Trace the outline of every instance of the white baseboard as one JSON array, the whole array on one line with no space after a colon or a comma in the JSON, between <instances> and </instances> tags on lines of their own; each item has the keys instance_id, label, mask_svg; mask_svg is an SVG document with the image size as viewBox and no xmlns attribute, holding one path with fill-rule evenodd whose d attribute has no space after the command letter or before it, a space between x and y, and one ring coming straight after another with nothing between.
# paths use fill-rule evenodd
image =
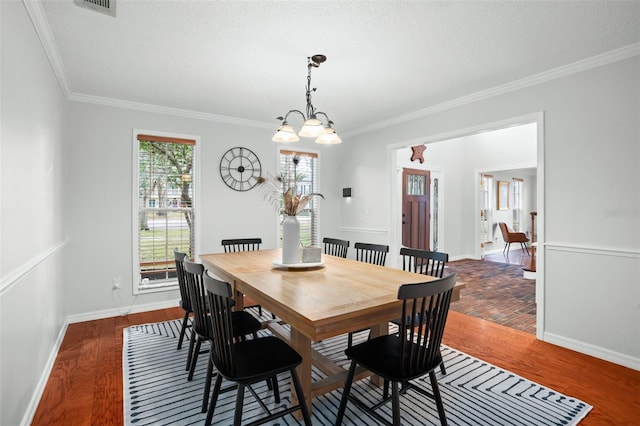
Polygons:
<instances>
[{"instance_id":1,"label":"white baseboard","mask_svg":"<svg viewBox=\"0 0 640 426\"><path fill-rule=\"evenodd\" d=\"M67 323L74 323L94 320L108 318L118 316L124 316L133 313L137 313L169 308L179 306L178 301L176 300L165 301L138 305L134 305L124 310L121 308L116 308L78 314L67 316Z\"/></svg>"},{"instance_id":2,"label":"white baseboard","mask_svg":"<svg viewBox=\"0 0 640 426\"><path fill-rule=\"evenodd\" d=\"M59 351L59 349L66 333L69 322L67 320L62 326L59 332L53 347L50 353L40 378L37 384L20 424L22 426L27 426L31 424L36 411L45 388Z\"/></svg>"},{"instance_id":3,"label":"white baseboard","mask_svg":"<svg viewBox=\"0 0 640 426\"><path fill-rule=\"evenodd\" d=\"M45 367L20 424L22 426L26 426L30 425L32 421L47 383L69 324L107 318L111 317L162 309L174 307L178 306L177 301L164 301L133 306L123 313L122 308L117 308L72 315L68 316L65 322L62 326L58 334L57 338L48 358Z\"/></svg>"},{"instance_id":4,"label":"white baseboard","mask_svg":"<svg viewBox=\"0 0 640 426\"><path fill-rule=\"evenodd\" d=\"M607 361L630 368L635 370L640 371L640 358L636 358L583 342L568 338L552 333L545 332L543 335L543 341L582 353L588 355Z\"/></svg>"}]
</instances>

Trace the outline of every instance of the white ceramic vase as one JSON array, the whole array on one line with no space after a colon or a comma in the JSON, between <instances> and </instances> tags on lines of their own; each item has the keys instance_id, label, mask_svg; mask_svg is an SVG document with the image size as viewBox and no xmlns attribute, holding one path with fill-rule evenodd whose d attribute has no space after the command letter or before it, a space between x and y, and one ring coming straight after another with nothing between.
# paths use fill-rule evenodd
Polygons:
<instances>
[{"instance_id":1,"label":"white ceramic vase","mask_svg":"<svg viewBox=\"0 0 640 426\"><path fill-rule=\"evenodd\" d=\"M282 260L282 264L295 264L300 263L301 254L300 243L300 225L297 216L286 216L283 221L283 237Z\"/></svg>"}]
</instances>

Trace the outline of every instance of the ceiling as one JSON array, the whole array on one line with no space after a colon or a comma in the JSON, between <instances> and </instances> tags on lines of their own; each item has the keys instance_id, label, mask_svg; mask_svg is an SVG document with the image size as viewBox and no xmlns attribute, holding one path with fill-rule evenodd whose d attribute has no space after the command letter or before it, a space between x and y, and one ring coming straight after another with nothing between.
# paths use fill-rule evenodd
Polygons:
<instances>
[{"instance_id":1,"label":"ceiling","mask_svg":"<svg viewBox=\"0 0 640 426\"><path fill-rule=\"evenodd\" d=\"M36 0L36 5L44 14L36 26L48 43L43 43L65 92L72 99L101 102L136 103L181 110L224 121L238 119L259 127L278 127L277 117L292 109L304 110L308 55L325 54L328 60L312 72L313 104L329 115L339 133L352 132L452 100L640 42L640 1L400 1L198 1L116 0L116 17L80 7L71 0Z\"/></svg>"}]
</instances>

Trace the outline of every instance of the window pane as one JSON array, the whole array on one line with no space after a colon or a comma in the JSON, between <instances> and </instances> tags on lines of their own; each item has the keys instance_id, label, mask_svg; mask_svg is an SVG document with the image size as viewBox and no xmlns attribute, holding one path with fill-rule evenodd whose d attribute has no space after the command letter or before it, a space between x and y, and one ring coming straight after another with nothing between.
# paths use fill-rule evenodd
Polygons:
<instances>
[{"instance_id":1,"label":"window pane","mask_svg":"<svg viewBox=\"0 0 640 426\"><path fill-rule=\"evenodd\" d=\"M424 175L407 175L407 195L425 195L426 178Z\"/></svg>"},{"instance_id":2,"label":"window pane","mask_svg":"<svg viewBox=\"0 0 640 426\"><path fill-rule=\"evenodd\" d=\"M282 150L280 153L280 175L286 188L289 185L295 185L298 194L304 195L318 192L317 186L318 156L312 153L298 152L294 152ZM310 202L306 206L298 215L298 219L300 224L300 234L301 244L305 246L314 245L318 245L318 238L319 206L318 197L312 197ZM284 218L284 212L282 211L280 219L280 224ZM282 240L282 228L280 225L280 243ZM293 163L296 157L297 164Z\"/></svg>"},{"instance_id":3,"label":"window pane","mask_svg":"<svg viewBox=\"0 0 640 426\"><path fill-rule=\"evenodd\" d=\"M186 252L189 257L193 257L194 243L193 226L194 222L193 207L193 179L194 145L182 142L173 143L169 141L155 142L140 139L138 146L138 216L139 220L138 233L138 260L140 279L143 284L172 280L176 278L173 248Z\"/></svg>"}]
</instances>

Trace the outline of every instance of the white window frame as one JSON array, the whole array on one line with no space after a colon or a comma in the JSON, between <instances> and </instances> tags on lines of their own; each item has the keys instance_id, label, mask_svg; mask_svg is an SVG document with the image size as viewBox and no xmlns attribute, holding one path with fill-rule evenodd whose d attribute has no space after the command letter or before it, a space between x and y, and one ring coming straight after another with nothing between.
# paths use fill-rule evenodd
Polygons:
<instances>
[{"instance_id":1,"label":"white window frame","mask_svg":"<svg viewBox=\"0 0 640 426\"><path fill-rule=\"evenodd\" d=\"M484 236L485 241L481 241L481 243L490 243L494 241L493 216L494 195L493 190L493 180L494 176L489 174L481 173L480 178L480 224L481 236ZM485 228L483 231L483 224Z\"/></svg>"},{"instance_id":2,"label":"white window frame","mask_svg":"<svg viewBox=\"0 0 640 426\"><path fill-rule=\"evenodd\" d=\"M512 178L512 184L513 188L512 192L513 202L513 206L512 229L517 232L524 232L524 226L523 219L524 221L523 212L524 204L523 200L524 192L524 179L520 178Z\"/></svg>"},{"instance_id":3,"label":"white window frame","mask_svg":"<svg viewBox=\"0 0 640 426\"><path fill-rule=\"evenodd\" d=\"M138 135L143 134L170 138L195 140L194 153L194 160L192 176L194 188L193 193L193 212L195 219L192 230L194 241L194 255L201 252L199 233L201 216L200 211L201 197L200 192L200 169L201 145L200 136L165 132L134 128L132 138L132 205L131 209L132 217L131 224L132 246L132 291L133 295L159 292L174 291L179 289L177 279L150 284L142 286L141 280L139 258L139 228L138 224L139 198L139 172L138 168L139 156L139 146Z\"/></svg>"}]
</instances>

